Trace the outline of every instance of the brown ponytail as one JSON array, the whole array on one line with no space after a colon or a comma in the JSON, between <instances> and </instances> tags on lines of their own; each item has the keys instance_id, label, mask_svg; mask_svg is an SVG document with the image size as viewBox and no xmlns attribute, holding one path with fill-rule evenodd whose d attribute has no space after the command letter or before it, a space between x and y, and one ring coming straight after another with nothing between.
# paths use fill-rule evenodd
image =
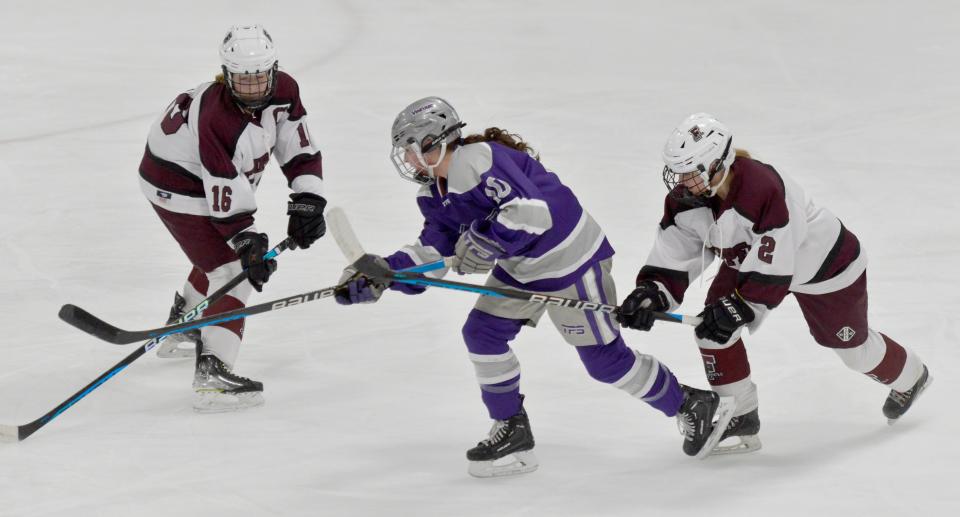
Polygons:
<instances>
[{"instance_id":1,"label":"brown ponytail","mask_svg":"<svg viewBox=\"0 0 960 517\"><path fill-rule=\"evenodd\" d=\"M463 138L463 145L481 142L495 142L513 149L524 152L539 161L540 157L530 145L522 140L520 135L510 133L506 130L495 127L491 127L484 130L483 134L474 134Z\"/></svg>"},{"instance_id":2,"label":"brown ponytail","mask_svg":"<svg viewBox=\"0 0 960 517\"><path fill-rule=\"evenodd\" d=\"M736 157L751 158L752 158L752 156L749 152L749 151L742 149L735 149L735 153Z\"/></svg>"}]
</instances>

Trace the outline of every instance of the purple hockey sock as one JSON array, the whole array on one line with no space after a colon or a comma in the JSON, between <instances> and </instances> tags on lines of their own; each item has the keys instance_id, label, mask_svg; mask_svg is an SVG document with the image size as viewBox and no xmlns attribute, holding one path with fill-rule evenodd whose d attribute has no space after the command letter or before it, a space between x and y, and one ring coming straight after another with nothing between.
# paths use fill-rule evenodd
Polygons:
<instances>
[{"instance_id":1,"label":"purple hockey sock","mask_svg":"<svg viewBox=\"0 0 960 517\"><path fill-rule=\"evenodd\" d=\"M520 375L519 362L507 345L518 333L525 321L497 317L474 309L469 315L463 329L463 336L481 388L482 399L492 419L504 420L513 416L520 410L521 402L519 385Z\"/></svg>"},{"instance_id":2,"label":"purple hockey sock","mask_svg":"<svg viewBox=\"0 0 960 517\"><path fill-rule=\"evenodd\" d=\"M661 363L658 369L657 378L649 391L643 395L642 400L643 400L669 417L675 416L683 402L683 393L679 383L674 375L666 366Z\"/></svg>"}]
</instances>

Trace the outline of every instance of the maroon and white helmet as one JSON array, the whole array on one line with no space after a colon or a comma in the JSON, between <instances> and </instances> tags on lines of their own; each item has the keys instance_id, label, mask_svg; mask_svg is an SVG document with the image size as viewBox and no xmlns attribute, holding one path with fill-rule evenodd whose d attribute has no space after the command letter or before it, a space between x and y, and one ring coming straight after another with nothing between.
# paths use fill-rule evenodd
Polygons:
<instances>
[{"instance_id":1,"label":"maroon and white helmet","mask_svg":"<svg viewBox=\"0 0 960 517\"><path fill-rule=\"evenodd\" d=\"M225 80L236 100L248 108L258 108L267 105L275 90L276 80L276 72L278 67L277 50L269 33L260 25L231 26L220 47L219 52ZM268 81L266 92L257 98L252 98L238 94L236 83L238 78L245 75L258 76Z\"/></svg>"},{"instance_id":2,"label":"maroon and white helmet","mask_svg":"<svg viewBox=\"0 0 960 517\"><path fill-rule=\"evenodd\" d=\"M708 113L696 113L687 117L672 131L663 148L662 157L665 164L663 171L663 181L672 192L679 182L681 175L698 172L701 180L706 189L702 194L708 197L715 195L715 188L710 186L711 181L717 173L722 173L721 180L726 176L735 157L735 153L732 147L732 134L727 126Z\"/></svg>"}]
</instances>

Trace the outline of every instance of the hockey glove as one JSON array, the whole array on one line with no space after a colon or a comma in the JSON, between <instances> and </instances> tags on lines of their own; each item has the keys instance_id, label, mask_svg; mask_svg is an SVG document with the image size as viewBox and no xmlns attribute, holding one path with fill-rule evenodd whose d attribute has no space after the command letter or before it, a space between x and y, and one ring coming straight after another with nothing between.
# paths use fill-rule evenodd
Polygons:
<instances>
[{"instance_id":1,"label":"hockey glove","mask_svg":"<svg viewBox=\"0 0 960 517\"><path fill-rule=\"evenodd\" d=\"M616 317L618 322L625 327L643 331L650 331L654 322L653 311L660 312L669 309L669 303L666 295L654 282L647 280L639 283L632 293L622 302L620 310Z\"/></svg>"},{"instance_id":2,"label":"hockey glove","mask_svg":"<svg viewBox=\"0 0 960 517\"><path fill-rule=\"evenodd\" d=\"M339 305L350 305L360 303L373 303L379 300L383 292L388 286L374 280L364 275L351 265L344 269L334 293L335 299ZM388 263L382 257L377 257L376 262L380 265L389 268Z\"/></svg>"},{"instance_id":3,"label":"hockey glove","mask_svg":"<svg viewBox=\"0 0 960 517\"><path fill-rule=\"evenodd\" d=\"M695 329L695 333L698 338L710 340L723 344L728 341L738 328L753 321L755 317L754 312L744 300L736 293L722 297L713 304L706 307L700 314L702 321Z\"/></svg>"},{"instance_id":4,"label":"hockey glove","mask_svg":"<svg viewBox=\"0 0 960 517\"><path fill-rule=\"evenodd\" d=\"M505 254L504 250L495 242L479 234L476 230L474 224L461 235L455 247L455 258L451 268L459 274L480 273L488 273L493 267L497 258Z\"/></svg>"},{"instance_id":5,"label":"hockey glove","mask_svg":"<svg viewBox=\"0 0 960 517\"><path fill-rule=\"evenodd\" d=\"M267 282L272 273L277 269L277 260L271 259L264 262L263 257L269 250L267 234L247 231L240 233L232 238L232 243L251 284L258 292L262 291L263 284Z\"/></svg>"},{"instance_id":6,"label":"hockey glove","mask_svg":"<svg viewBox=\"0 0 960 517\"><path fill-rule=\"evenodd\" d=\"M295 193L290 195L291 200L288 204L287 213L289 217L287 233L301 249L306 249L326 233L326 225L323 212L327 202L323 197L310 193Z\"/></svg>"}]
</instances>

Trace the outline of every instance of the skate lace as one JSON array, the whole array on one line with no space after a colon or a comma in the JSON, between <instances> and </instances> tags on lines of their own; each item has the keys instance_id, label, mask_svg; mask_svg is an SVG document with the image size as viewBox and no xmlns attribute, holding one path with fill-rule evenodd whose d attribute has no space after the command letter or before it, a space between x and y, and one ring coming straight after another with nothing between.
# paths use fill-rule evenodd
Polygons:
<instances>
[{"instance_id":1,"label":"skate lace","mask_svg":"<svg viewBox=\"0 0 960 517\"><path fill-rule=\"evenodd\" d=\"M489 437L480 443L490 446L498 442L506 436L508 432L507 421L496 420L494 423L489 433Z\"/></svg>"},{"instance_id":2,"label":"skate lace","mask_svg":"<svg viewBox=\"0 0 960 517\"><path fill-rule=\"evenodd\" d=\"M912 389L905 392L898 392L894 390L891 391L890 396L895 402L902 406L905 405L912 396Z\"/></svg>"},{"instance_id":3,"label":"skate lace","mask_svg":"<svg viewBox=\"0 0 960 517\"><path fill-rule=\"evenodd\" d=\"M683 413L679 415L678 414L677 423L680 433L685 436L685 440L693 440L695 426L693 416L688 413Z\"/></svg>"},{"instance_id":4,"label":"skate lace","mask_svg":"<svg viewBox=\"0 0 960 517\"><path fill-rule=\"evenodd\" d=\"M220 375L234 382L241 383L249 383L253 381L248 378L235 374L227 365L218 359L215 360L220 364L216 365Z\"/></svg>"},{"instance_id":5,"label":"skate lace","mask_svg":"<svg viewBox=\"0 0 960 517\"><path fill-rule=\"evenodd\" d=\"M233 381L243 383L247 383L252 382L251 379L238 375L229 370L225 368L223 371L223 375Z\"/></svg>"}]
</instances>

